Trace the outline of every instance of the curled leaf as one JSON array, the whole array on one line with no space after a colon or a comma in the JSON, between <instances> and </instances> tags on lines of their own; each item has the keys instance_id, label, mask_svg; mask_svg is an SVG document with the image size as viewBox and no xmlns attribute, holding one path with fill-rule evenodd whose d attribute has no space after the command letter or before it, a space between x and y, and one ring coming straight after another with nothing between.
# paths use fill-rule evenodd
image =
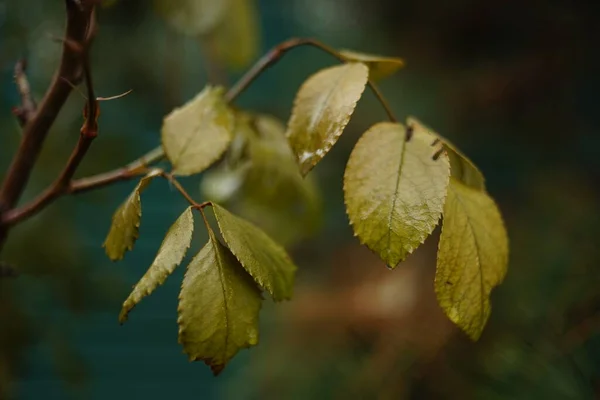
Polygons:
<instances>
[{"instance_id":1,"label":"curled leaf","mask_svg":"<svg viewBox=\"0 0 600 400\"><path fill-rule=\"evenodd\" d=\"M450 173L447 155L434 142L435 137L425 132L420 132L407 141L406 129L401 124L384 122L377 124L364 133L353 150L347 165L344 177L344 195L347 212L355 233L361 242L381 257L391 269L405 258L429 236L438 223L443 208Z\"/></svg>"},{"instance_id":2,"label":"curled leaf","mask_svg":"<svg viewBox=\"0 0 600 400\"><path fill-rule=\"evenodd\" d=\"M361 62L368 66L370 79L377 81L390 76L404 66L404 61L399 58L380 56L343 49L343 50L338 51L342 58L349 62Z\"/></svg>"},{"instance_id":3,"label":"curled leaf","mask_svg":"<svg viewBox=\"0 0 600 400\"><path fill-rule=\"evenodd\" d=\"M154 170L141 179L136 187L127 199L121 204L112 217L112 223L108 234L103 245L108 256L113 261L121 260L126 252L132 250L135 242L139 236L139 229L142 212L140 195L151 181L154 178L160 174L161 170Z\"/></svg>"},{"instance_id":4,"label":"curled leaf","mask_svg":"<svg viewBox=\"0 0 600 400\"><path fill-rule=\"evenodd\" d=\"M413 129L416 134L420 132L427 132L440 140L443 144L449 158L451 169L451 175L455 178L469 186L470 186L479 190L485 190L485 180L482 174L472 161L459 150L448 140L435 132L415 118L410 116L407 120L407 126Z\"/></svg>"},{"instance_id":5,"label":"curled leaf","mask_svg":"<svg viewBox=\"0 0 600 400\"><path fill-rule=\"evenodd\" d=\"M253 224L231 213L217 204L213 203L213 210L221 233L226 243L243 267L254 279L257 284L269 292L274 300L278 301L290 299L292 295L296 267L292 262L284 249L260 229Z\"/></svg>"},{"instance_id":6,"label":"curled leaf","mask_svg":"<svg viewBox=\"0 0 600 400\"><path fill-rule=\"evenodd\" d=\"M231 141L234 120L233 115L223 97L224 88L220 87L214 87L208 86L193 99L180 108L173 110L164 120L162 130L162 145L169 160L174 168L173 173L177 175L189 175L201 172L222 156Z\"/></svg>"},{"instance_id":7,"label":"curled leaf","mask_svg":"<svg viewBox=\"0 0 600 400\"><path fill-rule=\"evenodd\" d=\"M146 296L151 294L159 285L163 284L166 279L182 261L186 253L190 246L194 227L192 208L188 207L169 229L164 239L152 264L144 275L135 286L130 294L123 304L119 319L120 323L124 323L126 320L130 311Z\"/></svg>"},{"instance_id":8,"label":"curled leaf","mask_svg":"<svg viewBox=\"0 0 600 400\"><path fill-rule=\"evenodd\" d=\"M301 175L306 175L325 155L337 141L348 123L365 88L368 78L368 69L363 63L349 63L321 70L307 79L297 93L286 134L299 164Z\"/></svg>"},{"instance_id":9,"label":"curled leaf","mask_svg":"<svg viewBox=\"0 0 600 400\"><path fill-rule=\"evenodd\" d=\"M258 319L262 298L259 288L233 255L230 250L220 243L207 225L209 232L209 241L189 264L181 288L178 307L179 341L191 361L201 360L210 366L215 375L219 374L230 360L239 350L258 344Z\"/></svg>"},{"instance_id":10,"label":"curled leaf","mask_svg":"<svg viewBox=\"0 0 600 400\"><path fill-rule=\"evenodd\" d=\"M444 217L438 252L435 286L438 302L448 317L466 333L473 340L478 340L491 313L490 294L492 289L503 281L507 270L508 256L508 239L501 215L496 205L486 192L474 189L451 177L446 203L444 207Z\"/></svg>"}]
</instances>

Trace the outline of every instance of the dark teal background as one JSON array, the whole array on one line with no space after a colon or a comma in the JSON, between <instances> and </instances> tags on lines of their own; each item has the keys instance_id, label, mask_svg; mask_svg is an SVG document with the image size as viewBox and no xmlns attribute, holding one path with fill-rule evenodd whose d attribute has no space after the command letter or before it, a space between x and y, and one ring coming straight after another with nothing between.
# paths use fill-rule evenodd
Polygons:
<instances>
[{"instance_id":1,"label":"dark teal background","mask_svg":"<svg viewBox=\"0 0 600 400\"><path fill-rule=\"evenodd\" d=\"M600 387L599 286L600 122L599 114L600 66L597 46L599 9L598 2L449 1L261 0L260 5L263 51L292 36L313 36L337 48L350 48L406 58L407 67L381 85L399 118L414 114L459 145L485 172L488 189L503 211L511 240L511 260L507 280L493 295L493 314L480 343L472 344L457 332L436 361L419 362L376 387L350 393L347 398L375 398L400 378L407 384L390 398L524 398L572 399L596 398ZM186 205L165 182L155 182L143 196L141 238L121 263L109 263L101 246L114 210L133 188L133 181L75 197L60 199L48 209L15 229L1 257L23 270L21 279L1 283L0 366L9 365L17 399L258 398L337 398L339 382L352 381L365 356L374 352L371 341L361 339L329 360L314 345L329 333L307 337L308 343L288 342L282 347L275 347L295 317L293 302L275 306L269 303L261 313L261 344L238 355L217 379L203 363L189 363L177 342L176 305L184 268L180 268L150 297L141 302L123 327L116 321L121 302L151 262L166 230ZM125 98L101 104L100 132L78 174L83 176L118 167L158 145L162 116L200 91L207 81L201 46L170 31L145 1L121 0L115 6L99 11L100 28L92 58L97 95L110 96L132 88L134 92ZM12 80L14 62L26 56L35 97L40 99L57 64L60 48L48 35L61 36L63 21L62 0L0 0L0 171L5 171L18 144L20 131L9 109L19 101ZM355 244L343 208L342 175L349 152L362 131L386 116L367 92L343 138L314 172L320 183L326 210L324 226L317 237L291 250L300 267L299 282L324 281L331 273L333 259ZM307 75L335 61L313 49L301 48L292 52L257 81L237 102L239 106L288 118L295 92ZM30 199L55 178L77 139L84 100L74 92L54 127L23 200ZM327 286L332 304L343 284L333 279ZM207 235L198 224L194 241L194 251L202 245ZM182 181L199 200L198 177ZM411 331L411 326L401 325L390 332ZM323 321L323 333L338 321ZM272 348L283 360L269 361ZM305 355L306 359L286 355L288 350ZM241 74L231 72L230 83Z\"/></svg>"}]
</instances>

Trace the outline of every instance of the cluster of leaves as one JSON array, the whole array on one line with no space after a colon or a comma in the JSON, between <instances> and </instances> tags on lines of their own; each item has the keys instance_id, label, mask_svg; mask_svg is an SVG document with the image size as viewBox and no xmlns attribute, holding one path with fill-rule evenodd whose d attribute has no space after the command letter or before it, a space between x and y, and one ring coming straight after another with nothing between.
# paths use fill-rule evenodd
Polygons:
<instances>
[{"instance_id":1,"label":"cluster of leaves","mask_svg":"<svg viewBox=\"0 0 600 400\"><path fill-rule=\"evenodd\" d=\"M104 247L111 260L119 260L132 248L138 236L141 217L141 193L154 178L163 177L180 186L175 177L200 174L222 159L220 166L209 173L203 183L204 192L211 201L199 205L181 188L190 205L168 231L153 263L123 304L120 320L124 322L132 308L164 281L183 260L192 240L194 210L201 212L209 234L209 241L188 265L179 297L179 340L191 360L204 360L217 375L240 349L256 345L258 341L258 316L264 290L277 302L291 297L296 268L283 248L252 222L230 212L217 203L237 201L242 210L274 210L275 218L265 224L275 226L318 214L318 197L313 182L305 177L329 151L341 136L367 86L393 73L403 65L402 60L369 55L346 50L332 52L343 64L324 69L309 77L299 90L287 126L273 117L234 109L228 102L223 87L208 86L194 98L165 117L162 128L162 146L173 170L168 173L155 168L142 178L132 193L115 213ZM377 123L365 132L352 151L344 176L344 194L347 212L355 235L393 269L419 246L433 231L443 215L443 226L439 246L435 287L439 302L449 318L475 340L480 336L490 314L490 292L504 279L508 257L508 241L499 210L486 191L483 176L473 163L450 143L414 118L409 118L404 126L390 118L394 121ZM158 2L167 19L190 35L202 35L227 22L207 27L201 18L194 17L199 2L183 2L191 7L169 7L167 2ZM213 209L220 239L204 214L208 205Z\"/></svg>"}]
</instances>

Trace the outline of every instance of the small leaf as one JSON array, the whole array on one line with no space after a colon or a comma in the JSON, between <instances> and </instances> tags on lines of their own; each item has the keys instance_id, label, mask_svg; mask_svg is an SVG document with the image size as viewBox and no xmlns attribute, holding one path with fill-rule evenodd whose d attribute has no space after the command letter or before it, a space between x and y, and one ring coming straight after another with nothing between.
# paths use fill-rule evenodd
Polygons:
<instances>
[{"instance_id":1,"label":"small leaf","mask_svg":"<svg viewBox=\"0 0 600 400\"><path fill-rule=\"evenodd\" d=\"M370 79L377 81L390 76L404 66L404 61L399 58L387 57L363 53L357 52L350 50L343 49L338 52L347 62L361 62L368 66Z\"/></svg>"},{"instance_id":2,"label":"small leaf","mask_svg":"<svg viewBox=\"0 0 600 400\"><path fill-rule=\"evenodd\" d=\"M174 168L173 173L177 175L191 175L201 172L217 160L225 151L231 140L234 120L233 115L223 98L223 88L208 86L193 99L180 108L173 110L164 120L162 130L162 144L168 158Z\"/></svg>"},{"instance_id":3,"label":"small leaf","mask_svg":"<svg viewBox=\"0 0 600 400\"><path fill-rule=\"evenodd\" d=\"M491 312L490 297L491 290L503 281L507 270L508 256L508 239L501 215L496 205L486 192L474 189L451 177L448 191L448 195L444 209L444 220L439 244L435 286L438 302L448 317L474 340L479 338Z\"/></svg>"},{"instance_id":4,"label":"small leaf","mask_svg":"<svg viewBox=\"0 0 600 400\"><path fill-rule=\"evenodd\" d=\"M165 18L169 25L179 33L190 36L196 36L209 33L221 23L226 15L229 4L229 1L223 0L180 0L176 1L168 0L155 0L154 5L158 14Z\"/></svg>"},{"instance_id":5,"label":"small leaf","mask_svg":"<svg viewBox=\"0 0 600 400\"><path fill-rule=\"evenodd\" d=\"M368 68L362 63L349 63L322 70L308 78L297 94L286 134L299 164L301 173L304 177L325 155L337 141L348 123L365 88L368 78Z\"/></svg>"},{"instance_id":6,"label":"small leaf","mask_svg":"<svg viewBox=\"0 0 600 400\"><path fill-rule=\"evenodd\" d=\"M410 140L406 142L406 130L401 124L384 122L375 125L365 132L352 151L344 176L344 194L347 212L355 233L363 243L382 258L391 269L405 258L428 237L438 223L443 208L450 173L448 158L438 145L432 146L433 136L425 132L413 135Z\"/></svg>"},{"instance_id":7,"label":"small leaf","mask_svg":"<svg viewBox=\"0 0 600 400\"><path fill-rule=\"evenodd\" d=\"M216 239L214 233L209 228L209 241L190 263L187 269L180 292L178 309L179 341L191 361L201 360L210 366L215 375L219 374L230 359L240 350L258 344L258 319L262 298L260 291L252 279L229 250Z\"/></svg>"},{"instance_id":8,"label":"small leaf","mask_svg":"<svg viewBox=\"0 0 600 400\"><path fill-rule=\"evenodd\" d=\"M266 289L272 296L275 301L287 300L291 298L296 267L292 262L284 249L261 230L251 223L232 214L217 204L213 203L213 210L221 233L226 243L245 269L254 279L260 287Z\"/></svg>"},{"instance_id":9,"label":"small leaf","mask_svg":"<svg viewBox=\"0 0 600 400\"><path fill-rule=\"evenodd\" d=\"M451 167L451 176L461 181L467 185L480 190L485 190L485 180L482 174L472 161L461 152L448 140L435 132L415 118L410 116L407 120L407 126L412 128L414 132L427 132L433 135L440 140L441 140L448 155Z\"/></svg>"},{"instance_id":10,"label":"small leaf","mask_svg":"<svg viewBox=\"0 0 600 400\"><path fill-rule=\"evenodd\" d=\"M260 49L260 29L259 18L256 1L254 0L229 0L231 4L225 17L222 23L208 35L208 41L217 58L225 61L228 65L234 69L240 69L245 67L257 57ZM219 4L219 1L212 0L214 2Z\"/></svg>"},{"instance_id":11,"label":"small leaf","mask_svg":"<svg viewBox=\"0 0 600 400\"><path fill-rule=\"evenodd\" d=\"M140 280L135 286L132 292L123 304L119 319L121 324L126 321L129 313L144 297L150 295L158 286L163 284L166 279L175 269L181 262L190 246L194 227L192 208L188 207L169 229L165 237L151 266Z\"/></svg>"},{"instance_id":12,"label":"small leaf","mask_svg":"<svg viewBox=\"0 0 600 400\"><path fill-rule=\"evenodd\" d=\"M152 179L160 174L161 170L152 170L149 174L142 178L134 190L126 200L120 206L113 215L111 227L103 245L108 256L113 262L122 259L126 251L132 250L135 242L139 236L139 229L142 211L140 194L143 192Z\"/></svg>"}]
</instances>

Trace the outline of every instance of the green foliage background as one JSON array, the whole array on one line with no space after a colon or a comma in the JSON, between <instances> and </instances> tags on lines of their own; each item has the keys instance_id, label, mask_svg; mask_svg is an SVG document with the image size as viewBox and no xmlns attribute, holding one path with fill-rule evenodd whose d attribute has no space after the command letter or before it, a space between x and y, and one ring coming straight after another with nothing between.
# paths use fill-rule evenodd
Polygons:
<instances>
[{"instance_id":1,"label":"green foliage background","mask_svg":"<svg viewBox=\"0 0 600 400\"><path fill-rule=\"evenodd\" d=\"M177 343L176 300L183 268L138 307L127 325L120 327L117 320L121 302L149 266L166 230L186 206L176 193L165 190L164 183L150 186L144 195L144 217L136 249L119 264L107 263L101 246L115 208L131 192L134 182L60 201L14 231L2 256L29 274L16 281L0 283L0 390L10 381L17 398L153 398L199 396L206 398L331 398L336 396L398 398L594 398L600 386L599 260L600 143L597 94L600 84L597 44L599 7L592 2L452 1L261 0L262 51L291 36L313 36L333 46L403 57L408 65L382 86L400 119L412 114L456 143L484 172L487 186L504 214L510 237L511 255L507 280L494 293L492 315L479 343L472 343L448 326L434 305L432 279L412 280L411 275L428 274L433 270L436 244L432 239L399 270L390 272L366 251L358 249L343 208L342 176L348 156L360 134L385 115L368 93L342 139L314 172L323 192L325 221L317 236L291 250L300 269L295 301L262 311L260 346L240 354L217 380L201 363L189 363ZM82 175L114 168L158 145L162 116L197 93L208 82L205 56L210 49L169 29L144 1L126 0L102 10L92 59L97 95L108 96L134 88L127 98L101 104L100 133L80 171ZM61 35L63 20L62 1L0 0L0 171L4 171L19 140L19 128L9 109L19 101L11 81L14 62L24 55L29 61L29 78L39 100L55 68L60 49L46 34ZM296 90L309 74L331 63L328 57L310 49L298 49L257 81L237 104L287 119ZM33 177L28 199L52 181L63 164L78 135L83 101L74 93L55 126ZM391 306L355 307L361 293L378 294L390 285ZM194 254L206 240L201 229L190 253ZM407 303L423 322L405 318ZM196 178L183 180L188 188L199 188ZM414 336L424 338L414 351ZM420 301L402 300L411 295Z\"/></svg>"}]
</instances>

